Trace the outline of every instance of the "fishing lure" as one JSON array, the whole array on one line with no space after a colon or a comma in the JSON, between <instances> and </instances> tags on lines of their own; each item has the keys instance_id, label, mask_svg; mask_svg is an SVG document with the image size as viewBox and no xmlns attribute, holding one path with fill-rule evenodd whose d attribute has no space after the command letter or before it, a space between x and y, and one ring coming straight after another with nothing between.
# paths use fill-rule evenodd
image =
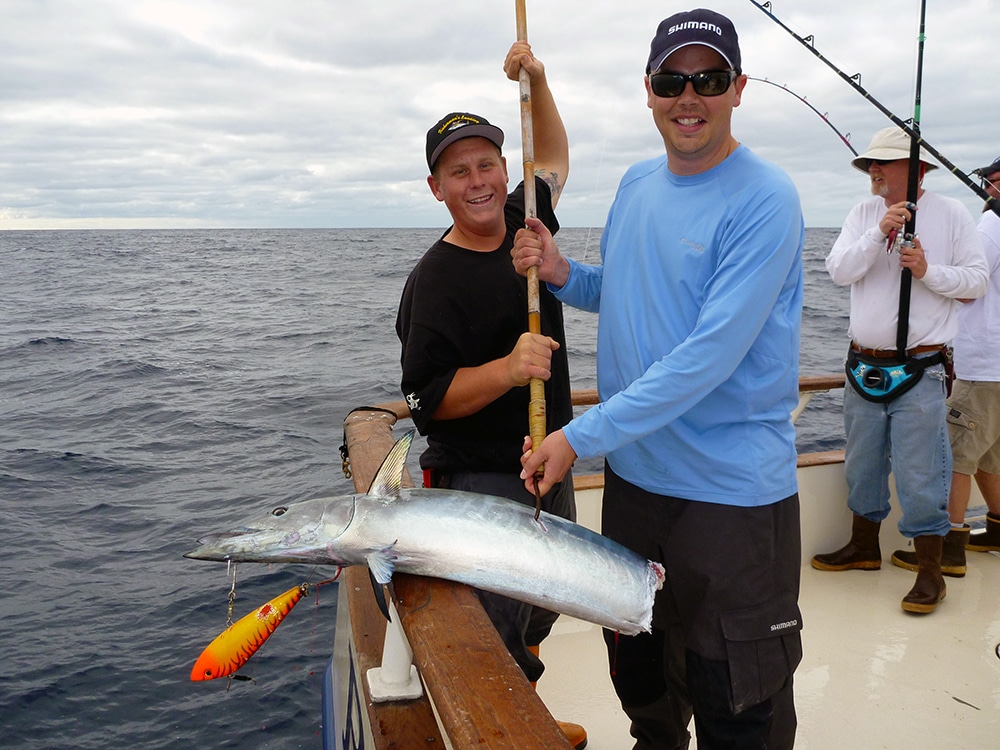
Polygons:
<instances>
[{"instance_id":1,"label":"fishing lure","mask_svg":"<svg viewBox=\"0 0 1000 750\"><path fill-rule=\"evenodd\" d=\"M245 664L270 636L288 613L304 595L308 595L310 584L303 583L276 597L229 626L206 647L195 663L190 676L191 681L204 681L229 675Z\"/></svg>"}]
</instances>

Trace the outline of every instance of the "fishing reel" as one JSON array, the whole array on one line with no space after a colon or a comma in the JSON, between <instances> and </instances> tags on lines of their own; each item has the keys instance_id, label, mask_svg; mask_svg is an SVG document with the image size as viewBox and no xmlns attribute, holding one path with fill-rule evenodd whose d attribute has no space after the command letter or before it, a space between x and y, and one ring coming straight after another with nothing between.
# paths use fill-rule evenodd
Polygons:
<instances>
[{"instance_id":1,"label":"fishing reel","mask_svg":"<svg viewBox=\"0 0 1000 750\"><path fill-rule=\"evenodd\" d=\"M914 233L907 233L899 232L894 235L889 250L890 253L894 252L898 255L902 248L910 248L914 246L914 239L918 236Z\"/></svg>"},{"instance_id":2,"label":"fishing reel","mask_svg":"<svg viewBox=\"0 0 1000 750\"><path fill-rule=\"evenodd\" d=\"M886 253L899 253L900 249L904 247L913 247L913 240L918 236L914 233L904 233L894 228L888 236L886 247ZM909 201L904 205L911 213L916 211L917 207L915 203Z\"/></svg>"},{"instance_id":3,"label":"fishing reel","mask_svg":"<svg viewBox=\"0 0 1000 750\"><path fill-rule=\"evenodd\" d=\"M906 233L893 230L888 238L886 252L899 254L902 248L914 247L914 240L918 235L914 233Z\"/></svg>"}]
</instances>

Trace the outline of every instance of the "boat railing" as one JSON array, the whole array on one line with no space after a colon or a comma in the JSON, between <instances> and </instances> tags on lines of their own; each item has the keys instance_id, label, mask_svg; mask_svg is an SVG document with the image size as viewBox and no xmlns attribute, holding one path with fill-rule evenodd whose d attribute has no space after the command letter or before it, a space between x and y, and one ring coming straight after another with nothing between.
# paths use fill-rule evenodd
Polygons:
<instances>
[{"instance_id":1,"label":"boat railing","mask_svg":"<svg viewBox=\"0 0 1000 750\"><path fill-rule=\"evenodd\" d=\"M516 750L531 747L570 748L568 741L502 643L470 586L443 580L397 573L388 592L427 694L401 701L374 700L367 679L361 681L376 750L404 747ZM344 421L350 475L358 492L366 492L381 462L394 444L393 429L397 421L410 418L406 402L401 400L353 410ZM355 656L361 676L381 666L387 624L376 603L367 571L361 566L346 569L341 586L346 587ZM800 401L796 416L815 393L844 388L845 376L841 374L800 377ZM843 450L800 455L799 466L843 461ZM597 390L580 390L573 393L574 407L597 404ZM574 477L577 490L603 486L600 474ZM403 483L413 487L413 480L406 472Z\"/></svg>"},{"instance_id":2,"label":"boat railing","mask_svg":"<svg viewBox=\"0 0 1000 750\"><path fill-rule=\"evenodd\" d=\"M799 401L792 413L793 421L797 419L816 394L844 388L847 379L844 373L819 374L799 377ZM844 455L843 450L801 453L798 458L799 467L842 462ZM396 416L394 421L410 419L410 412L404 399L381 404L371 409L382 410ZM572 402L574 407L592 406L599 402L597 389L579 389L572 392ZM586 489L603 486L603 474L584 474L573 477L576 489Z\"/></svg>"},{"instance_id":3,"label":"boat railing","mask_svg":"<svg viewBox=\"0 0 1000 750\"><path fill-rule=\"evenodd\" d=\"M375 748L432 748L520 750L533 747L570 748L569 742L506 649L470 586L440 579L396 573L389 592L428 695L404 701L374 702L367 678L361 680ZM408 415L405 404L388 404L353 411L344 422L352 477L357 491L366 492L379 466L393 444L392 428L398 419ZM346 587L355 654L361 676L380 666L387 625L378 608L366 569L357 566L346 569L341 586ZM412 479L406 474L403 483L413 487Z\"/></svg>"}]
</instances>

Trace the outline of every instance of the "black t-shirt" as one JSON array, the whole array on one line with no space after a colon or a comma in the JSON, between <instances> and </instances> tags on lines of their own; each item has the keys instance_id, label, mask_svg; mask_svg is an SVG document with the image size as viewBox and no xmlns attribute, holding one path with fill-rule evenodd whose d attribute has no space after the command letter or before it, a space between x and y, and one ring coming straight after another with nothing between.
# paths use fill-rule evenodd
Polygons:
<instances>
[{"instance_id":1,"label":"black t-shirt","mask_svg":"<svg viewBox=\"0 0 1000 750\"><path fill-rule=\"evenodd\" d=\"M459 368L479 366L508 354L527 327L527 281L513 269L510 253L516 231L524 226L523 182L508 197L505 209L507 234L501 246L491 252L475 252L438 239L412 270L404 287L395 326L402 345L402 393L409 403L414 423L427 440L428 448L421 457L421 467L447 471L488 471L519 472L523 441L528 432L529 385L512 389L476 413L459 419L438 421L432 418ZM545 384L547 432L558 430L573 417L562 308L543 282L539 284L542 333L561 343L552 356L552 377ZM559 226L551 206L551 194L545 182L536 178L536 209L539 217L554 234Z\"/></svg>"}]
</instances>

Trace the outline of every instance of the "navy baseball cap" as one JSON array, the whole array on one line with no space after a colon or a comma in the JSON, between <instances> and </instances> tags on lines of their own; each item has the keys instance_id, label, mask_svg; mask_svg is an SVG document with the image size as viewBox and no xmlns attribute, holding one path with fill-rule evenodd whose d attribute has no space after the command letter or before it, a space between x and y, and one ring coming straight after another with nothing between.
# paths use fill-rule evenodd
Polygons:
<instances>
[{"instance_id":1,"label":"navy baseball cap","mask_svg":"<svg viewBox=\"0 0 1000 750\"><path fill-rule=\"evenodd\" d=\"M1000 171L1000 156L998 156L991 164L974 170L973 173L982 177L985 177Z\"/></svg>"},{"instance_id":2,"label":"navy baseball cap","mask_svg":"<svg viewBox=\"0 0 1000 750\"><path fill-rule=\"evenodd\" d=\"M498 148L502 148L504 137L503 131L499 128L490 124L485 118L470 113L454 112L445 116L434 126L428 131L426 141L426 156L429 169L433 172L434 165L445 149L454 142L467 137L483 137L495 144Z\"/></svg>"},{"instance_id":3,"label":"navy baseball cap","mask_svg":"<svg viewBox=\"0 0 1000 750\"><path fill-rule=\"evenodd\" d=\"M699 45L706 46L718 52L736 72L741 73L741 59L737 33L732 23L727 17L708 9L695 9L672 15L661 22L652 41L646 72L648 74L659 69L667 57L680 48L691 45Z\"/></svg>"}]
</instances>

